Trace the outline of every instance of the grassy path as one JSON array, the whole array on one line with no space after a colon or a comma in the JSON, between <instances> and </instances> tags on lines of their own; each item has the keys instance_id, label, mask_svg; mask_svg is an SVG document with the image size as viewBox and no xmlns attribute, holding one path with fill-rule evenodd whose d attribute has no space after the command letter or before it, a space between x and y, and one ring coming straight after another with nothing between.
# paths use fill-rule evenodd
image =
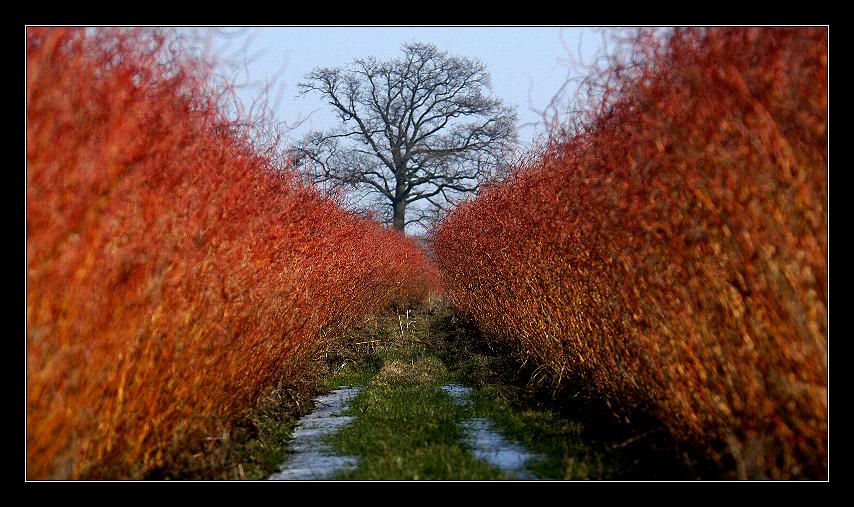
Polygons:
<instances>
[{"instance_id":1,"label":"grassy path","mask_svg":"<svg viewBox=\"0 0 854 507\"><path fill-rule=\"evenodd\" d=\"M362 465L355 470L343 474L338 478L356 480L400 480L409 479L466 480L512 479L508 475L475 458L468 448L460 444L464 436L462 422L471 416L472 407L460 406L439 387L458 380L428 347L405 339L380 348L366 361L349 366L328 381L328 386L363 385L364 389L353 403L349 415L355 418L354 422L329 439L341 454L362 456Z\"/></svg>"},{"instance_id":2,"label":"grassy path","mask_svg":"<svg viewBox=\"0 0 854 507\"><path fill-rule=\"evenodd\" d=\"M350 480L510 480L518 477L476 458L465 429L475 421L486 422L508 440L537 455L526 463L526 474L538 478L573 479L693 479L695 472L677 458L644 447L644 429L633 432L624 428L603 438L612 429L603 413L585 412L591 407L585 403L568 410L565 403L549 403L543 391L519 381L526 376L510 356L490 350L473 329L446 307L438 306L414 314L383 317L357 331L354 343L368 345L370 350L337 366L335 373L322 382L327 390L348 386L363 386L347 413L354 421L327 440L338 454L360 456L362 465L337 477ZM457 383L472 388L466 404L460 404L441 387Z\"/></svg>"}]
</instances>

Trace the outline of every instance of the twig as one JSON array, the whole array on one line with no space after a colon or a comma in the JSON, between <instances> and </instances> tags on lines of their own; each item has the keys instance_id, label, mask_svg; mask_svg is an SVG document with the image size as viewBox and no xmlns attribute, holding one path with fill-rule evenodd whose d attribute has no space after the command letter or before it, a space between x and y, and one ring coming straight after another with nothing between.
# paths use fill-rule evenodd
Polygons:
<instances>
[{"instance_id":1,"label":"twig","mask_svg":"<svg viewBox=\"0 0 854 507\"><path fill-rule=\"evenodd\" d=\"M650 433L650 431L647 431L643 433L630 438L623 442L622 443L611 446L611 450L612 449L622 448L639 439L643 437L644 437Z\"/></svg>"},{"instance_id":2,"label":"twig","mask_svg":"<svg viewBox=\"0 0 854 507\"><path fill-rule=\"evenodd\" d=\"M375 343L379 343L382 341L380 340L367 340L369 341L356 342L353 344L357 345Z\"/></svg>"}]
</instances>

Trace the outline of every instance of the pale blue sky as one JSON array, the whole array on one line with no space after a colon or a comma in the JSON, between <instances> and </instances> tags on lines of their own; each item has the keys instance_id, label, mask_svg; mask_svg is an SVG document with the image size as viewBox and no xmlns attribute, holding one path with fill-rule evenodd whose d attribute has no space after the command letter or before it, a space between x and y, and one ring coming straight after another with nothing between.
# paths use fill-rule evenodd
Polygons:
<instances>
[{"instance_id":1,"label":"pale blue sky","mask_svg":"<svg viewBox=\"0 0 854 507\"><path fill-rule=\"evenodd\" d=\"M226 73L236 82L245 84L237 89L241 100L248 105L259 95L263 83L272 83L268 94L275 121L293 128L287 132L285 142L296 141L312 130L324 130L337 125L331 107L317 95L298 97L298 84L313 68L348 66L354 59L372 56L382 61L400 57L402 44L409 42L428 42L451 54L481 60L492 78L492 94L518 110L519 148L523 153L544 130L542 114L556 95L571 96L575 90L575 85L564 86L571 76L585 75L585 70L574 62L593 63L603 50L603 35L609 30L590 27L547 27L267 27L215 28L211 48L221 60L244 62ZM414 224L407 226L408 233L421 233L424 229ZM560 116L567 115L564 105Z\"/></svg>"},{"instance_id":2,"label":"pale blue sky","mask_svg":"<svg viewBox=\"0 0 854 507\"><path fill-rule=\"evenodd\" d=\"M330 107L317 96L297 97L297 85L309 71L318 66L335 67L348 65L356 58L373 56L381 60L399 57L401 44L408 42L432 42L441 49L456 55L476 58L484 63L492 78L493 93L509 104L517 107L520 142L528 144L543 128L528 124L542 123L542 116L531 110L544 111L565 82L570 72L579 72L579 68L570 64L568 60L581 58L585 63L591 63L602 46L602 30L588 27L245 27L241 28L218 28L214 46L219 56L239 59L248 56L250 61L244 72L235 75L239 81L257 84L239 90L243 102L250 102L258 93L258 83L275 80L270 93L271 101L277 97L276 120L291 125L304 122L289 133L294 140L311 130L325 129L335 124Z\"/></svg>"}]
</instances>

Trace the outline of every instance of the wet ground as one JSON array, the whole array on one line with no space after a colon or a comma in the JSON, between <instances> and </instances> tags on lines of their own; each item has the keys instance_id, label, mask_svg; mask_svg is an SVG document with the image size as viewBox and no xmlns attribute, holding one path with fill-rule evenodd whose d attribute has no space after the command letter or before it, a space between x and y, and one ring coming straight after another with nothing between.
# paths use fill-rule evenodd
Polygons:
<instances>
[{"instance_id":1,"label":"wet ground","mask_svg":"<svg viewBox=\"0 0 854 507\"><path fill-rule=\"evenodd\" d=\"M354 468L359 465L360 457L337 455L323 438L339 431L352 421L352 417L340 415L348 409L348 403L361 392L359 387L338 389L315 399L315 410L298 422L289 445L289 450L293 453L281 467L279 472L271 476L269 480L320 480L329 479L338 473Z\"/></svg>"},{"instance_id":2,"label":"wet ground","mask_svg":"<svg viewBox=\"0 0 854 507\"><path fill-rule=\"evenodd\" d=\"M280 466L280 471L271 476L269 480L323 480L334 479L336 475L359 466L360 457L336 454L324 438L334 434L353 421L352 417L341 415L348 410L349 402L361 392L360 387L349 387L335 390L315 399L316 410L299 421L288 446L292 453L287 461ZM518 443L507 439L496 430L494 422L486 418L471 418L463 421L461 425L464 436L460 444L469 448L475 457L519 480L532 480L541 479L525 469L526 463L537 456ZM440 388L451 395L456 403L463 406L470 404L471 388L458 384L448 384Z\"/></svg>"}]
</instances>

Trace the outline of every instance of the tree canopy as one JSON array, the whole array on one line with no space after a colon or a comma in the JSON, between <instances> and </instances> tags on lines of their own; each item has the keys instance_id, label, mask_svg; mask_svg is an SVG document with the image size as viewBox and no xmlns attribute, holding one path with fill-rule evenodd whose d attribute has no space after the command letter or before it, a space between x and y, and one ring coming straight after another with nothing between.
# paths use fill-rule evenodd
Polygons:
<instances>
[{"instance_id":1,"label":"tree canopy","mask_svg":"<svg viewBox=\"0 0 854 507\"><path fill-rule=\"evenodd\" d=\"M292 151L292 157L305 175L328 188L347 188L361 192L362 201L378 207L382 218L401 231L410 223L425 223L440 211L454 205L467 193L476 192L483 181L501 172L516 142L516 113L498 98L490 96L490 77L482 63L473 59L450 55L431 44L409 43L402 47L403 57L381 62L372 57L357 59L346 68L315 68L299 83L300 94L319 93L333 108L341 125L327 131L310 133Z\"/></svg>"}]
</instances>

